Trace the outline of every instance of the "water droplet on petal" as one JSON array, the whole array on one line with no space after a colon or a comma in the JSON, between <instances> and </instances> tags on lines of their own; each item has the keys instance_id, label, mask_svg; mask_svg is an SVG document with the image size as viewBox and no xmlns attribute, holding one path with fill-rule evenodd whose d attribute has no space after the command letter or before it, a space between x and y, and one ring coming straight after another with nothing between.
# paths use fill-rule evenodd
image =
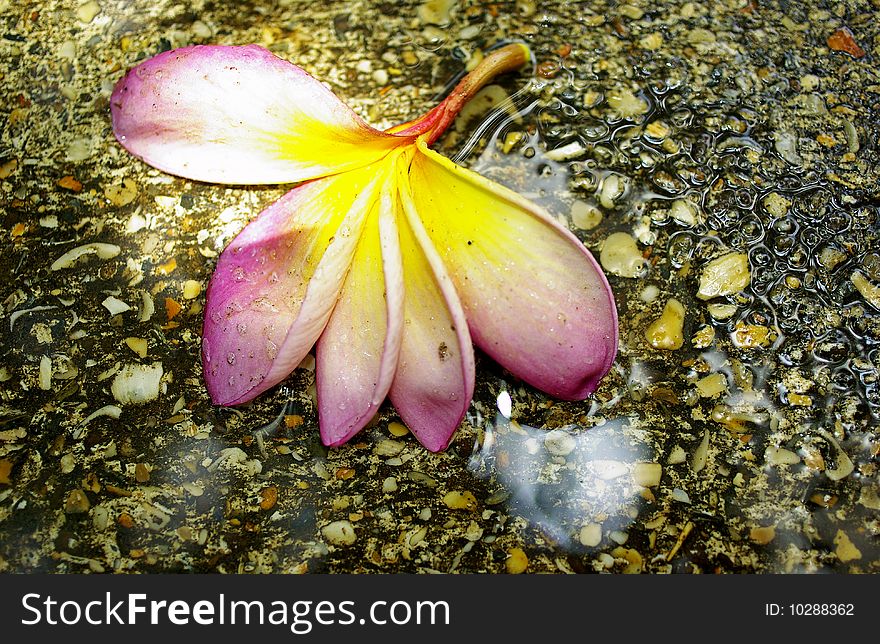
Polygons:
<instances>
[{"instance_id":1,"label":"water droplet on petal","mask_svg":"<svg viewBox=\"0 0 880 644\"><path fill-rule=\"evenodd\" d=\"M271 301L264 297L260 297L252 301L250 307L253 310L262 313L277 313L278 310Z\"/></svg>"},{"instance_id":2,"label":"water droplet on petal","mask_svg":"<svg viewBox=\"0 0 880 644\"><path fill-rule=\"evenodd\" d=\"M206 363L211 363L211 357L210 346L209 342L207 338L203 338L202 345L202 349L204 358Z\"/></svg>"},{"instance_id":3,"label":"water droplet on petal","mask_svg":"<svg viewBox=\"0 0 880 644\"><path fill-rule=\"evenodd\" d=\"M238 266L232 270L232 275L233 279L237 282L243 281L245 278L245 272L242 267Z\"/></svg>"},{"instance_id":4,"label":"water droplet on petal","mask_svg":"<svg viewBox=\"0 0 880 644\"><path fill-rule=\"evenodd\" d=\"M239 322L236 327L237 330L240 335L245 335L247 331L247 325L243 323Z\"/></svg>"},{"instance_id":5,"label":"water droplet on petal","mask_svg":"<svg viewBox=\"0 0 880 644\"><path fill-rule=\"evenodd\" d=\"M276 357L278 352L278 348L276 344L271 340L267 339L266 344L266 352L270 360L274 360Z\"/></svg>"},{"instance_id":6,"label":"water droplet on petal","mask_svg":"<svg viewBox=\"0 0 880 644\"><path fill-rule=\"evenodd\" d=\"M227 355L226 359L228 364L230 365L234 365L236 360L236 356L234 352L229 352Z\"/></svg>"}]
</instances>

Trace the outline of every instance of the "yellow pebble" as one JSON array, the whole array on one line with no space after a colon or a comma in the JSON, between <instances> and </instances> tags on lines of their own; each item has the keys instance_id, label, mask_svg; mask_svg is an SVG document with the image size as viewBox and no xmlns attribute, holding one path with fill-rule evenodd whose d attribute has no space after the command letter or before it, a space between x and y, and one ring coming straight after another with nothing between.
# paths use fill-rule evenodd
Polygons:
<instances>
[{"instance_id":1,"label":"yellow pebble","mask_svg":"<svg viewBox=\"0 0 880 644\"><path fill-rule=\"evenodd\" d=\"M652 347L663 350L675 350L681 348L684 342L683 333L683 326L685 315L685 307L677 300L671 297L667 302L660 316L645 330L645 337Z\"/></svg>"},{"instance_id":2,"label":"yellow pebble","mask_svg":"<svg viewBox=\"0 0 880 644\"><path fill-rule=\"evenodd\" d=\"M505 563L506 569L509 574L520 574L525 572L528 566L528 557L522 549L518 547L515 547L508 550L508 557Z\"/></svg>"}]
</instances>

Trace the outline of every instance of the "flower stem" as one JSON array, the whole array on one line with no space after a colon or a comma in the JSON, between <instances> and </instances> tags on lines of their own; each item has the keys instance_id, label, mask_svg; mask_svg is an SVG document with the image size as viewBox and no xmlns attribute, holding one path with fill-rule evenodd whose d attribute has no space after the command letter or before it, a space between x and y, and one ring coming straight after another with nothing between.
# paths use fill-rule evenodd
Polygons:
<instances>
[{"instance_id":1,"label":"flower stem","mask_svg":"<svg viewBox=\"0 0 880 644\"><path fill-rule=\"evenodd\" d=\"M524 66L531 58L531 52L525 44L514 43L495 50L487 56L470 72L460 81L447 98L434 108L419 118L390 128L386 132L402 136L424 136L427 144L430 145L438 139L455 118L467 102L498 75L517 70Z\"/></svg>"}]
</instances>

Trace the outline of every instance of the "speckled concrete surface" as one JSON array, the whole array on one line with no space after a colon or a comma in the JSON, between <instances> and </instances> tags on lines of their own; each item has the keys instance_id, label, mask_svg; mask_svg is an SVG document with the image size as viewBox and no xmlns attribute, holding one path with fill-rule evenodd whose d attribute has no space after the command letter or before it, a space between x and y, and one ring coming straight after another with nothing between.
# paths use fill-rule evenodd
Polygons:
<instances>
[{"instance_id":1,"label":"speckled concrete surface","mask_svg":"<svg viewBox=\"0 0 880 644\"><path fill-rule=\"evenodd\" d=\"M880 312L880 147L879 2L491 2L191 2L96 0L81 3L0 0L0 81L2 85L0 316L0 572L687 572L880 572L880 512L877 362ZM370 122L384 127L424 112L449 80L487 47L506 38L529 41L539 59L535 73L507 76L436 147L543 204L567 223L594 252L622 247L624 262L602 253L620 308L621 344L616 366L592 399L579 404L550 401L478 355L478 387L470 413L447 453L430 455L404 430L389 405L348 447L327 451L317 438L312 365L305 362L286 383L241 409L213 408L203 387L198 356L204 289L219 251L243 225L287 189L214 186L171 178L131 158L115 143L109 124L108 93L127 68L162 50L191 43L262 44L321 78ZM119 400L121 375L138 368L160 376L158 397L141 405ZM731 285L729 265L717 295L705 281L721 256L745 262L748 279ZM491 118L490 104L516 91L517 118Z\"/></svg>"}]
</instances>

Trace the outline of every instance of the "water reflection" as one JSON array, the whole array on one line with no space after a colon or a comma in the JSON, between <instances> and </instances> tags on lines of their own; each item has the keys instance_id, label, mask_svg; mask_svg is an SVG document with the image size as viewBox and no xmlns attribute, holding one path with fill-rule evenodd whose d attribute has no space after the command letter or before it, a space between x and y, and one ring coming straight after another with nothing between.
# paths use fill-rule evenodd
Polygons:
<instances>
[{"instance_id":1,"label":"water reflection","mask_svg":"<svg viewBox=\"0 0 880 644\"><path fill-rule=\"evenodd\" d=\"M567 549L626 543L628 527L638 515L645 491L656 484L651 477L655 468L647 466L655 460L652 449L645 443L635 443L625 440L623 428L630 423L626 418L604 419L592 426L574 424L550 430L517 422L510 392L504 388L497 396L497 412L493 418L472 418L483 430L469 459L468 468L479 478L491 478L501 489L487 502L504 503L512 513L523 517L559 547Z\"/></svg>"}]
</instances>

